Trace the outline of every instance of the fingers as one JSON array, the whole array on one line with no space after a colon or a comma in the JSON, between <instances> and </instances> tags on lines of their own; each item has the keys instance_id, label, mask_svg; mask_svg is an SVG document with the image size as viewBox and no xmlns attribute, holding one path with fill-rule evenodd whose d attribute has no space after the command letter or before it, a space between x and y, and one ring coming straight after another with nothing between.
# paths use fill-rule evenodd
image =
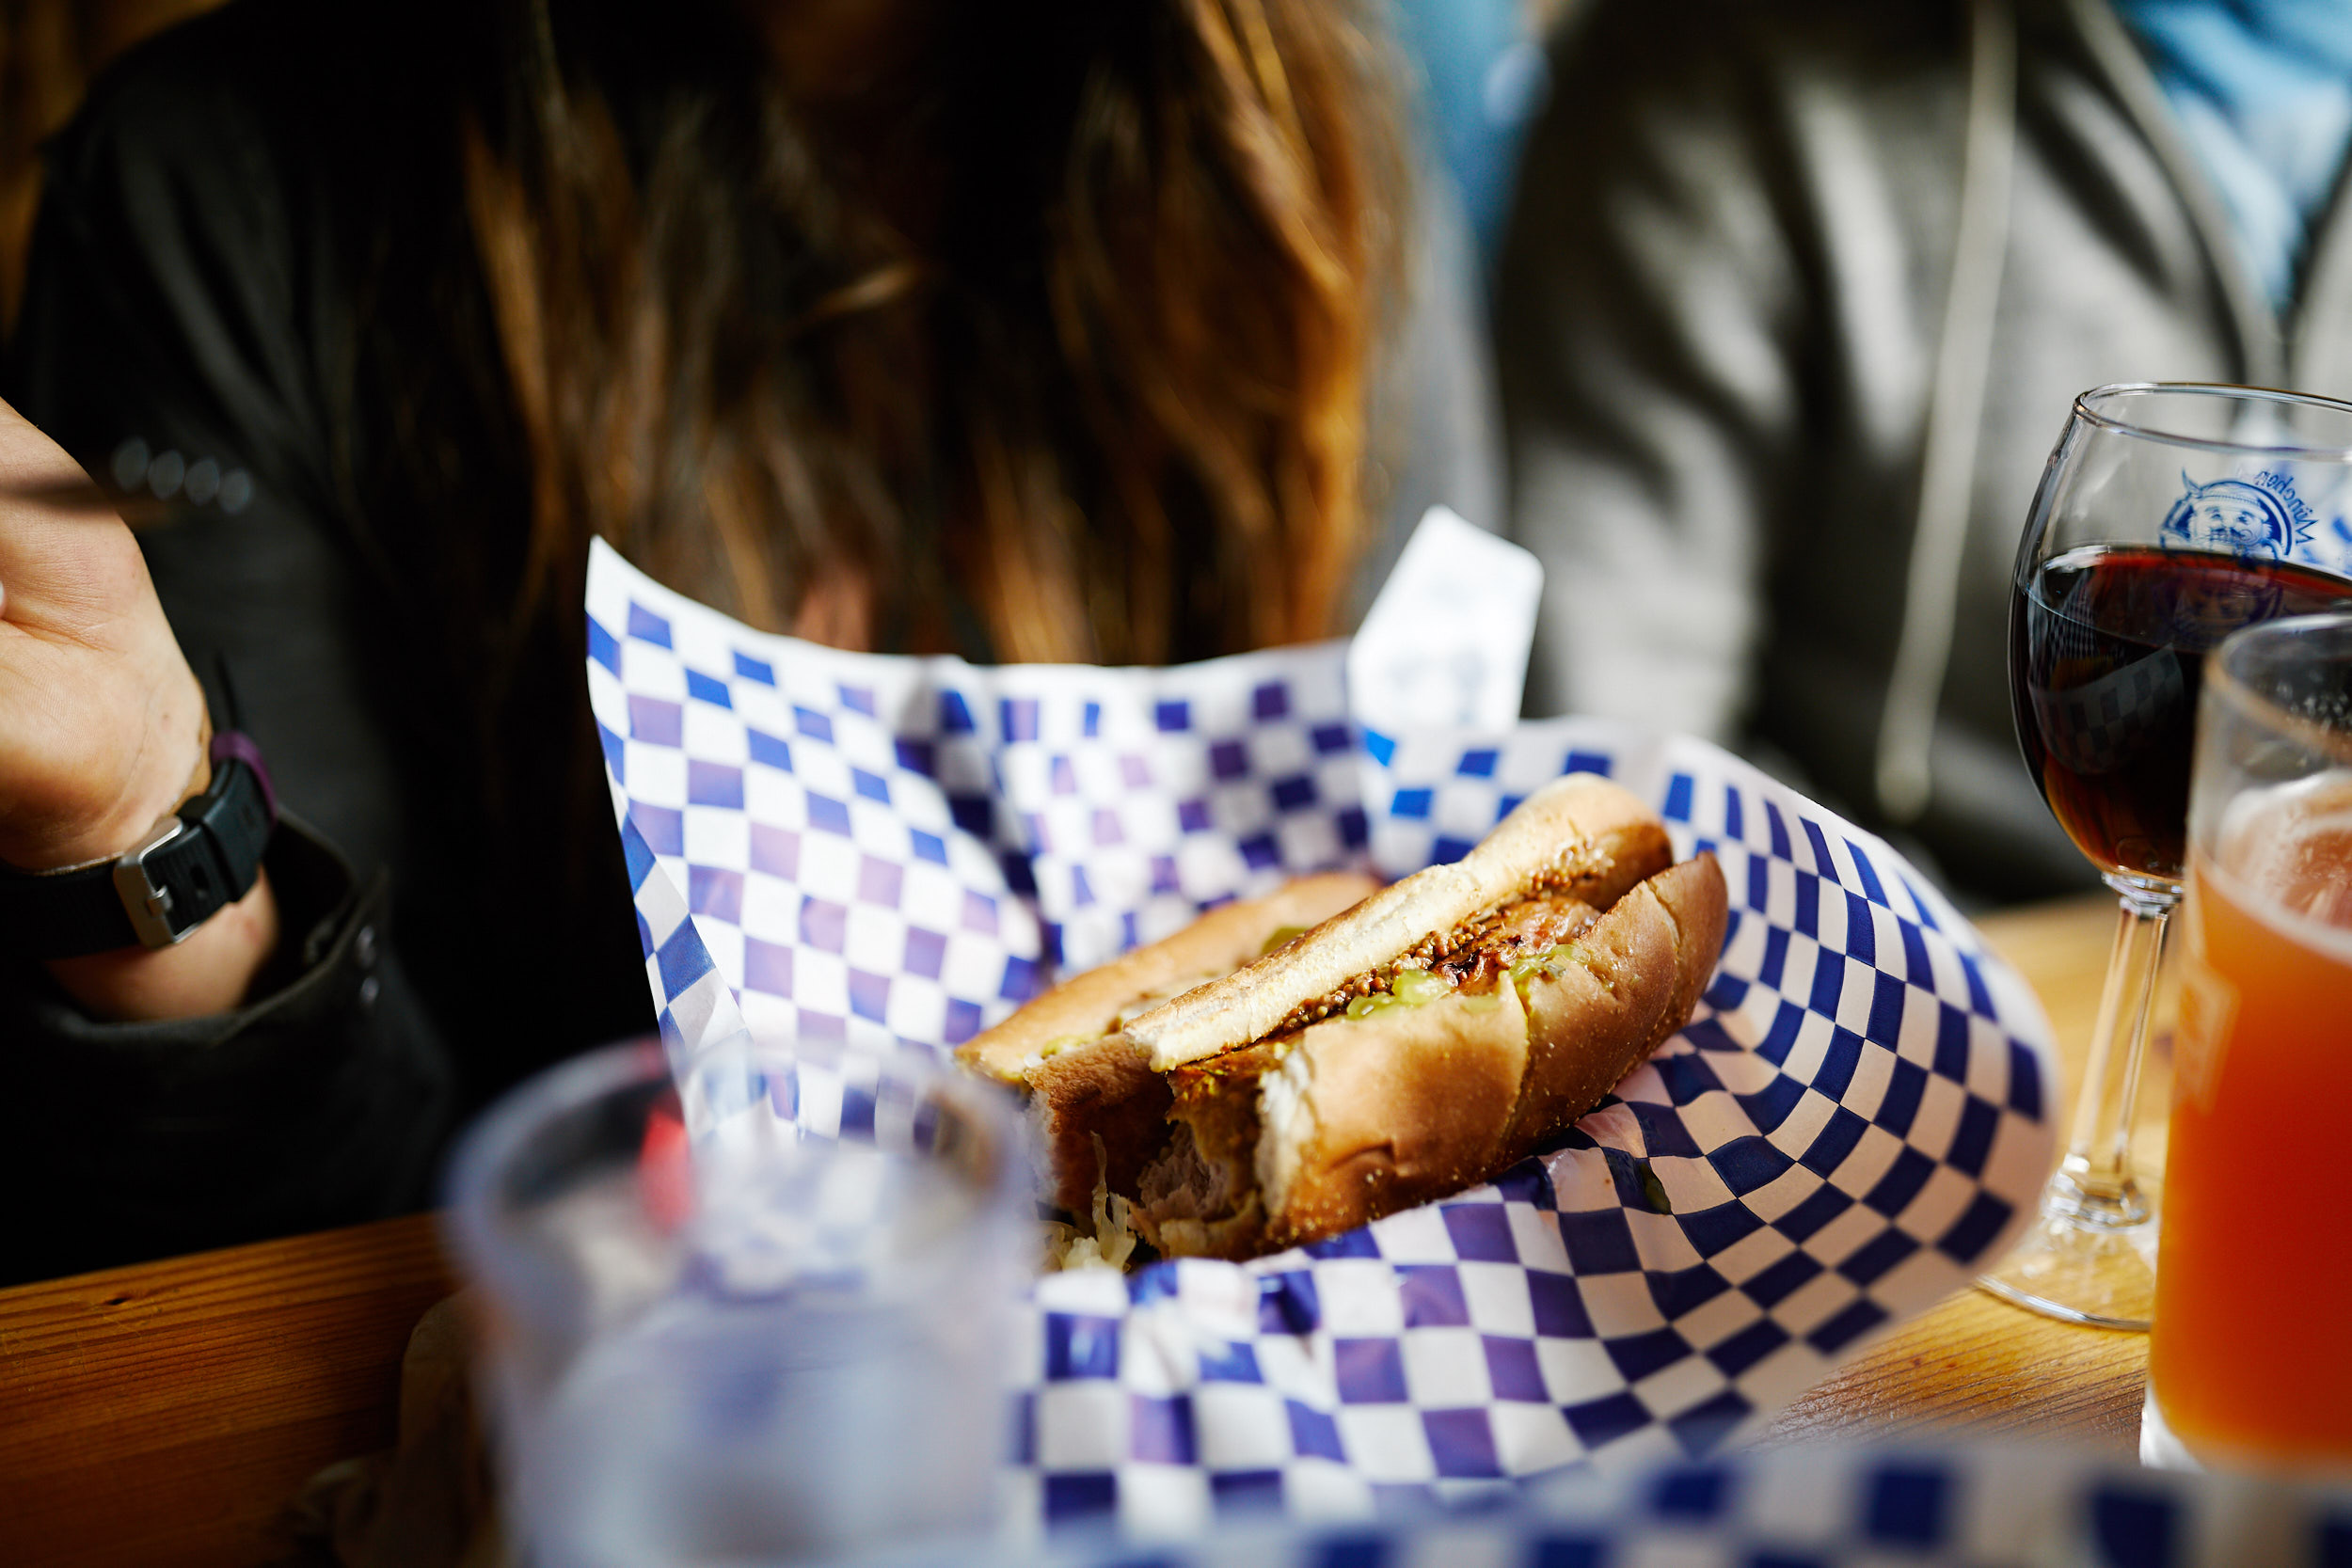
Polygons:
<instances>
[{"instance_id":1,"label":"fingers","mask_svg":"<svg viewBox=\"0 0 2352 1568\"><path fill-rule=\"evenodd\" d=\"M69 454L4 401L0 401L0 493L31 495L53 490L66 494L84 491L103 501L103 493Z\"/></svg>"},{"instance_id":2,"label":"fingers","mask_svg":"<svg viewBox=\"0 0 2352 1568\"><path fill-rule=\"evenodd\" d=\"M73 459L9 406L0 402L0 861L34 871L115 853L183 797L193 763L201 756L205 701L162 610L137 544Z\"/></svg>"},{"instance_id":3,"label":"fingers","mask_svg":"<svg viewBox=\"0 0 2352 1568\"><path fill-rule=\"evenodd\" d=\"M119 643L129 626L147 618L155 599L139 549L104 493L62 449L4 402L0 402L0 620L39 636L89 643Z\"/></svg>"},{"instance_id":4,"label":"fingers","mask_svg":"<svg viewBox=\"0 0 2352 1568\"><path fill-rule=\"evenodd\" d=\"M170 488L140 489L140 472L123 470L119 455L114 476L119 489L111 489L91 478L73 459L4 402L0 402L0 503L104 521L116 519L135 528L167 521L179 515L180 506L201 506L215 500L231 516L251 499L251 478L240 468L219 477L216 463L199 462L187 471L186 486L169 501ZM215 474L210 489L199 488L196 476L208 470ZM148 463L141 444L138 464ZM177 462L176 454L167 452L164 458ZM152 472L162 474L161 459ZM150 482L161 487L161 478Z\"/></svg>"}]
</instances>

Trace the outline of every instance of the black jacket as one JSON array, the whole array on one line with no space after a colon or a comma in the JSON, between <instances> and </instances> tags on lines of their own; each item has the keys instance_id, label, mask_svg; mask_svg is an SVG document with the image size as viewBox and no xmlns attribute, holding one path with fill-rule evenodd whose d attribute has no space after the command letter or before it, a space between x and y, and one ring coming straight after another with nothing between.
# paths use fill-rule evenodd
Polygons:
<instances>
[{"instance_id":1,"label":"black jacket","mask_svg":"<svg viewBox=\"0 0 2352 1568\"><path fill-rule=\"evenodd\" d=\"M368 442L393 421L369 334L467 329L422 284L459 229L454 187L427 184L454 121L430 22L383 27L331 6L240 4L160 38L108 74L73 125L52 145L24 301L6 359L5 396L91 470L182 474L177 518L141 536L157 591L192 666L261 746L290 819L268 861L297 962L242 1012L156 1026L90 1023L29 964L8 962L0 983L0 1052L22 1096L0 1158L16 1198L0 1227L0 1278L27 1277L402 1212L430 1200L439 1149L462 1112L539 1065L654 1023L610 816L537 805L601 794L580 736L580 614L543 616L507 675L506 723L485 722L479 682L493 678L444 634L520 541L453 542ZM539 788L532 770L564 772L567 787Z\"/></svg>"}]
</instances>

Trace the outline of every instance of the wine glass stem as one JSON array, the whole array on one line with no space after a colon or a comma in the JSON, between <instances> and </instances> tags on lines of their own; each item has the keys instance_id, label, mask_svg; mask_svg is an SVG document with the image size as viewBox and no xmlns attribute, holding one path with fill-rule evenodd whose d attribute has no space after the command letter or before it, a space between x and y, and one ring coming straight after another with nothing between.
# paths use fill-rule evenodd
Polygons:
<instances>
[{"instance_id":1,"label":"wine glass stem","mask_svg":"<svg viewBox=\"0 0 2352 1568\"><path fill-rule=\"evenodd\" d=\"M2121 1227L2140 1224L2150 1216L2150 1204L2136 1181L2131 1156L2133 1122L2155 984L2169 915L2178 899L2177 888L2118 880L2120 915L2070 1146L2044 1200L2044 1212L2061 1213L2092 1227Z\"/></svg>"}]
</instances>

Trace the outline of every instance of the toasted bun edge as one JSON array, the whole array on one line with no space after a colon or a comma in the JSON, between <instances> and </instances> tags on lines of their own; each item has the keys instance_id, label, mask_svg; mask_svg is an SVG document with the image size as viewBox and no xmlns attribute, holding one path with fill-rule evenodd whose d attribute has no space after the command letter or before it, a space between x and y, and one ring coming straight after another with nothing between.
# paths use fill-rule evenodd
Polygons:
<instances>
[{"instance_id":1,"label":"toasted bun edge","mask_svg":"<svg viewBox=\"0 0 2352 1568\"><path fill-rule=\"evenodd\" d=\"M1500 1174L1572 1126L1688 1021L1720 958L1727 916L1726 886L1713 856L1704 853L1651 876L1623 896L1579 942L1603 949L1603 965L1640 966L1639 973L1611 973L1606 980L1584 969L1532 984L1524 1005L1515 991L1492 1011L1471 1014L1445 1002L1347 1023L1354 1050L1343 1054L1303 1045L1262 1081L1258 1174L1266 1214L1263 1242L1277 1248L1334 1235ZM1438 1059L1419 1037L1438 1022L1457 1033L1454 1048L1465 1074L1452 1088L1470 1091L1481 1105L1445 1104L1398 1088ZM1326 1076L1383 1055L1400 1058L1389 1070ZM1524 1064L1522 1078L1503 1086L1494 1069L1511 1061Z\"/></svg>"},{"instance_id":2,"label":"toasted bun edge","mask_svg":"<svg viewBox=\"0 0 2352 1568\"><path fill-rule=\"evenodd\" d=\"M1268 938L1286 927L1312 927L1366 897L1380 886L1375 879L1358 872L1332 872L1301 877L1264 897L1237 901L1208 911L1180 930L1065 981L1027 1004L1006 1020L957 1047L956 1059L968 1069L1010 1084L1025 1082L1025 1066L1051 1040L1073 1037L1092 1037L1107 1033L1119 1011L1137 999L1194 976L1228 974L1259 957Z\"/></svg>"},{"instance_id":3,"label":"toasted bun edge","mask_svg":"<svg viewBox=\"0 0 2352 1568\"><path fill-rule=\"evenodd\" d=\"M1431 867L1391 885L1317 927L1306 939L1148 1011L1125 1024L1127 1035L1149 1053L1154 1068L1162 1071L1265 1037L1295 1009L1398 958L1434 933L1445 931L1514 897L1544 874L1566 865L1601 871L1621 861L1629 868L1629 882L1663 864L1669 854L1661 820L1640 798L1597 774L1569 774L1533 793L1459 863Z\"/></svg>"}]
</instances>

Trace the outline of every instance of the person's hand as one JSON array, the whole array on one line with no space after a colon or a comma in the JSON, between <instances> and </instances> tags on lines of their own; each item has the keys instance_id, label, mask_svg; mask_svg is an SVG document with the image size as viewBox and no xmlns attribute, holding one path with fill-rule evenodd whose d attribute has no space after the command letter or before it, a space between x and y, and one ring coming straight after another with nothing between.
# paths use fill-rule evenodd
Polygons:
<instances>
[{"instance_id":1,"label":"person's hand","mask_svg":"<svg viewBox=\"0 0 2352 1568\"><path fill-rule=\"evenodd\" d=\"M135 541L75 463L12 409L0 403L0 862L32 872L118 855L204 780L205 701L164 615Z\"/></svg>"},{"instance_id":2,"label":"person's hand","mask_svg":"<svg viewBox=\"0 0 2352 1568\"><path fill-rule=\"evenodd\" d=\"M131 532L75 463L11 408L0 403L0 862L22 871L49 870L118 856L207 782L204 696L176 641ZM221 912L179 947L151 953L137 949L54 963L51 972L83 1003L105 1017L181 1017L236 1005L276 941L276 912L264 880L242 903Z\"/></svg>"}]
</instances>

